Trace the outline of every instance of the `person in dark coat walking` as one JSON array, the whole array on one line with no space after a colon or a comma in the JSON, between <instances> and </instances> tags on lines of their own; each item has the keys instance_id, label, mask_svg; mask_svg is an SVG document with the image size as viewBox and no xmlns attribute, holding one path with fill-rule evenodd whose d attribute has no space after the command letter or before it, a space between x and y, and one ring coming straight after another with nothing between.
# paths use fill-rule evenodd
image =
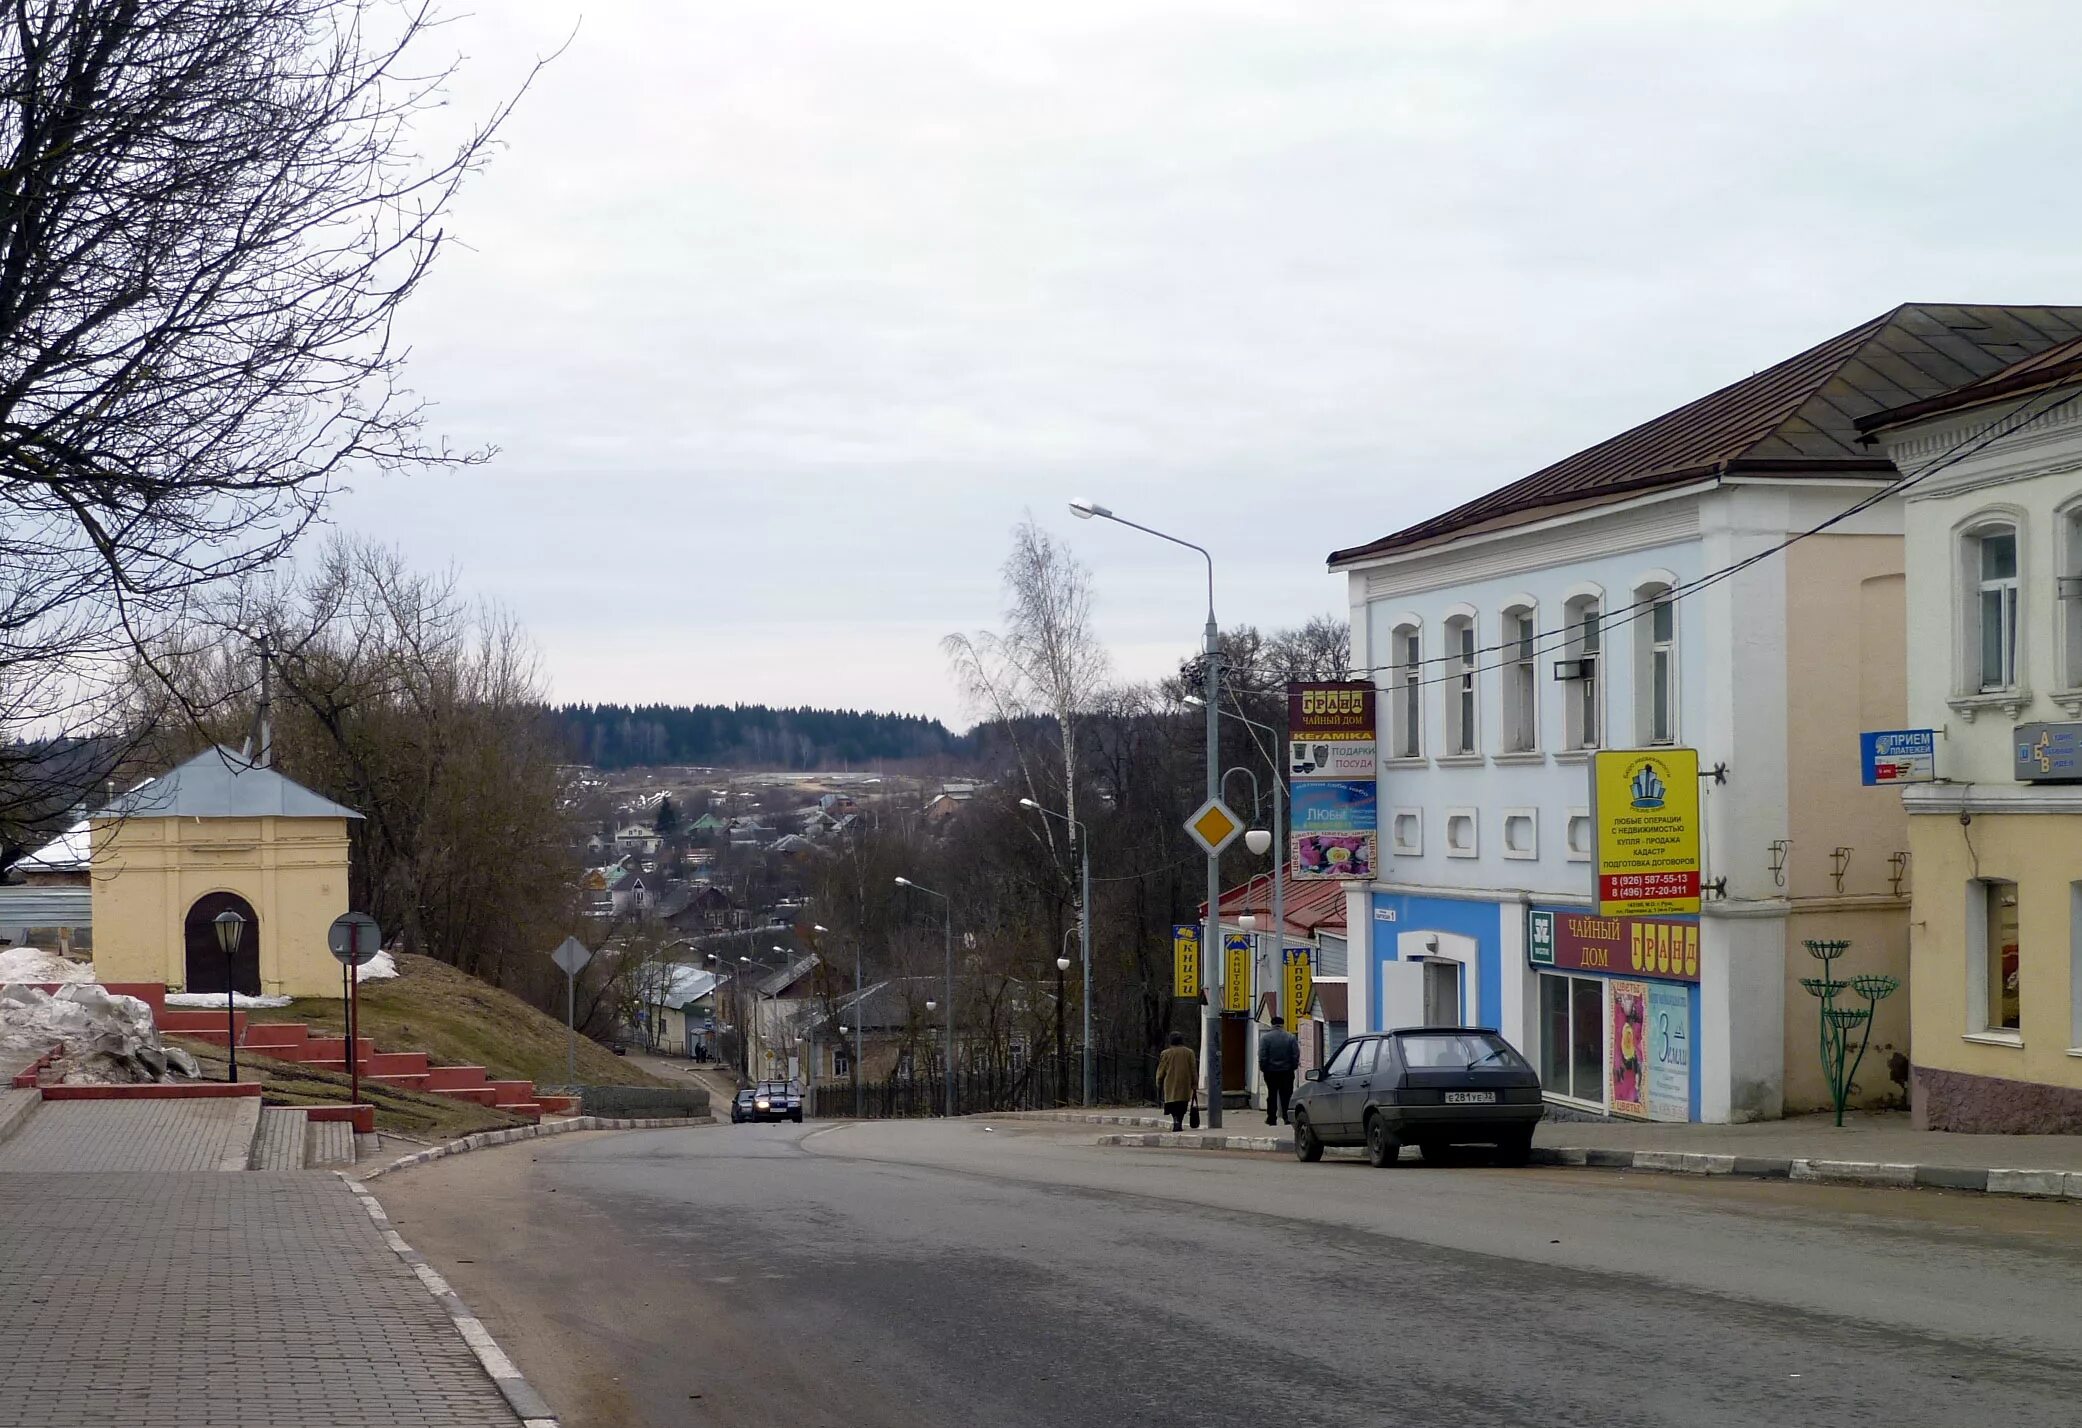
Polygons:
<instances>
[{"instance_id":1,"label":"person in dark coat walking","mask_svg":"<svg viewBox=\"0 0 2082 1428\"><path fill-rule=\"evenodd\" d=\"M1185 1046L1183 1034L1172 1033L1166 1050L1160 1055L1156 1075L1159 1093L1164 1109L1172 1118L1174 1132L1182 1130L1185 1116L1197 1082L1197 1061L1192 1051Z\"/></svg>"},{"instance_id":2,"label":"person in dark coat walking","mask_svg":"<svg viewBox=\"0 0 2082 1428\"><path fill-rule=\"evenodd\" d=\"M1299 1038L1284 1029L1284 1018L1276 1015L1272 1021L1272 1028L1260 1036L1258 1062L1266 1087L1266 1124L1273 1125L1283 1121L1291 1123L1290 1109L1295 1076L1300 1066Z\"/></svg>"}]
</instances>

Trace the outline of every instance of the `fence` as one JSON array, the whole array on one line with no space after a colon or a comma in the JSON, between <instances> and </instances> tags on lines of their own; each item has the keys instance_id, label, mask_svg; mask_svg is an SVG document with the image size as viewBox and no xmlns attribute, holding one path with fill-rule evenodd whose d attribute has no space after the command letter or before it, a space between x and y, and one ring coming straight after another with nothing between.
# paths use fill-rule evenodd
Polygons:
<instances>
[{"instance_id":1,"label":"fence","mask_svg":"<svg viewBox=\"0 0 2082 1428\"><path fill-rule=\"evenodd\" d=\"M1053 1057L1017 1068L958 1069L953 1080L954 1114L1056 1109L1083 1105L1082 1066L1074 1054L1060 1073ZM916 1074L860 1083L832 1078L821 1079L814 1088L815 1114L821 1117L875 1119L943 1115L945 1081L936 1069ZM1154 1103L1156 1054L1103 1054L1094 1056L1094 1100L1097 1105Z\"/></svg>"}]
</instances>

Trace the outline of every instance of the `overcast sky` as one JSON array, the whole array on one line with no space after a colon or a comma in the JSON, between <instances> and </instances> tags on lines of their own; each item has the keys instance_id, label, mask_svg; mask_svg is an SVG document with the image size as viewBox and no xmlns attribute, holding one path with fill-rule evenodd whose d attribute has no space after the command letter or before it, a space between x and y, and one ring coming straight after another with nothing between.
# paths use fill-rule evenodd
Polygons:
<instances>
[{"instance_id":1,"label":"overcast sky","mask_svg":"<svg viewBox=\"0 0 2082 1428\"><path fill-rule=\"evenodd\" d=\"M1100 629L1125 677L1159 674L1198 642L1203 590L1191 555L1066 512L1078 494L1211 547L1223 622L1286 625L1345 603L1323 557L1457 503L1906 301L2082 302L2082 125L2074 81L2082 5L2051 3L1483 3L1479 0L989 4L854 0L494 0L446 33L470 57L456 112L476 113L577 26L508 129L509 149L466 194L449 225L461 240L416 299L405 325L436 433L501 450L478 472L365 482L332 509L341 527L384 537L519 613L542 648L558 699L795 702L911 710L969 723L937 647L941 635L994 623L1008 529L1030 508L1091 564Z\"/></svg>"}]
</instances>

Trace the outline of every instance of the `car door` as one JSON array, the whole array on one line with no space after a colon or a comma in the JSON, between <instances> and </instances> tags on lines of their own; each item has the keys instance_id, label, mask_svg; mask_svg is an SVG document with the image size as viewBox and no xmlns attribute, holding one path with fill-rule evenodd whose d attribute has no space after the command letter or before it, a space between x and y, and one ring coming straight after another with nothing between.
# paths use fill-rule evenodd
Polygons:
<instances>
[{"instance_id":1,"label":"car door","mask_svg":"<svg viewBox=\"0 0 2082 1428\"><path fill-rule=\"evenodd\" d=\"M1307 1103L1306 1110L1318 1136L1327 1141L1341 1139L1346 1133L1342 1120L1344 1098L1348 1083L1357 1078L1352 1075L1360 1048L1367 1043L1359 1038L1346 1042L1331 1058Z\"/></svg>"},{"instance_id":2,"label":"car door","mask_svg":"<svg viewBox=\"0 0 2082 1428\"><path fill-rule=\"evenodd\" d=\"M1365 1109L1373 1097L1379 1069L1385 1058L1381 1054L1385 1045L1384 1038L1372 1037L1359 1042L1357 1057L1341 1098L1341 1116L1342 1134L1349 1138L1359 1138L1363 1132Z\"/></svg>"}]
</instances>

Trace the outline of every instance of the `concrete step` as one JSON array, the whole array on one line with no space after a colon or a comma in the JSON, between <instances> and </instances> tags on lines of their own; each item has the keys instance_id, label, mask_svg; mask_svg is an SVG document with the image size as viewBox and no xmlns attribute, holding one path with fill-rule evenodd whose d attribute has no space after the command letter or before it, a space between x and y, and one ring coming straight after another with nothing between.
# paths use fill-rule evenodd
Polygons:
<instances>
[{"instance_id":1,"label":"concrete step","mask_svg":"<svg viewBox=\"0 0 2082 1428\"><path fill-rule=\"evenodd\" d=\"M355 1159L355 1131L350 1121L311 1121L307 1131L306 1164L313 1169L351 1166Z\"/></svg>"},{"instance_id":2,"label":"concrete step","mask_svg":"<svg viewBox=\"0 0 2082 1428\"><path fill-rule=\"evenodd\" d=\"M491 1086L500 1094L498 1104L536 1104L536 1089L532 1081L516 1080L500 1080L490 1082Z\"/></svg>"},{"instance_id":3,"label":"concrete step","mask_svg":"<svg viewBox=\"0 0 2082 1428\"><path fill-rule=\"evenodd\" d=\"M426 1074L430 1071L429 1056L423 1052L378 1052L362 1057L362 1065L367 1074L378 1076L402 1074Z\"/></svg>"},{"instance_id":4,"label":"concrete step","mask_svg":"<svg viewBox=\"0 0 2082 1428\"><path fill-rule=\"evenodd\" d=\"M363 1080L403 1090L419 1092L426 1091L429 1075L425 1072L418 1073L391 1073L365 1074Z\"/></svg>"},{"instance_id":5,"label":"concrete step","mask_svg":"<svg viewBox=\"0 0 2082 1428\"><path fill-rule=\"evenodd\" d=\"M503 1104L495 1107L503 1112L521 1117L531 1121L539 1121L542 1116L542 1109L539 1104L531 1102Z\"/></svg>"},{"instance_id":6,"label":"concrete step","mask_svg":"<svg viewBox=\"0 0 2082 1428\"><path fill-rule=\"evenodd\" d=\"M241 1045L257 1048L300 1048L310 1040L310 1028L302 1023L275 1023L255 1022L246 1029ZM294 1059L275 1051L270 1050L281 1059Z\"/></svg>"},{"instance_id":7,"label":"concrete step","mask_svg":"<svg viewBox=\"0 0 2082 1428\"><path fill-rule=\"evenodd\" d=\"M576 1114L580 1106L580 1098L576 1096L538 1094L537 1102L545 1114Z\"/></svg>"},{"instance_id":8,"label":"concrete step","mask_svg":"<svg viewBox=\"0 0 2082 1428\"><path fill-rule=\"evenodd\" d=\"M306 1115L302 1107L263 1107L256 1132L248 1165L253 1170L303 1170L306 1166Z\"/></svg>"},{"instance_id":9,"label":"concrete step","mask_svg":"<svg viewBox=\"0 0 2082 1428\"><path fill-rule=\"evenodd\" d=\"M469 1088L489 1088L489 1083L483 1066L430 1066L427 1090L444 1091Z\"/></svg>"},{"instance_id":10,"label":"concrete step","mask_svg":"<svg viewBox=\"0 0 2082 1428\"><path fill-rule=\"evenodd\" d=\"M225 1044L226 1013L222 1008L210 1009L176 1007L163 1009L154 1018L160 1032L193 1036L221 1045ZM234 1010L231 1014L232 1024L242 1036L248 1028L249 1014L242 1010Z\"/></svg>"},{"instance_id":11,"label":"concrete step","mask_svg":"<svg viewBox=\"0 0 2082 1428\"><path fill-rule=\"evenodd\" d=\"M469 1101L488 1107L497 1107L500 1092L488 1085L444 1088L430 1086L426 1088L429 1093L446 1096L456 1099Z\"/></svg>"}]
</instances>

